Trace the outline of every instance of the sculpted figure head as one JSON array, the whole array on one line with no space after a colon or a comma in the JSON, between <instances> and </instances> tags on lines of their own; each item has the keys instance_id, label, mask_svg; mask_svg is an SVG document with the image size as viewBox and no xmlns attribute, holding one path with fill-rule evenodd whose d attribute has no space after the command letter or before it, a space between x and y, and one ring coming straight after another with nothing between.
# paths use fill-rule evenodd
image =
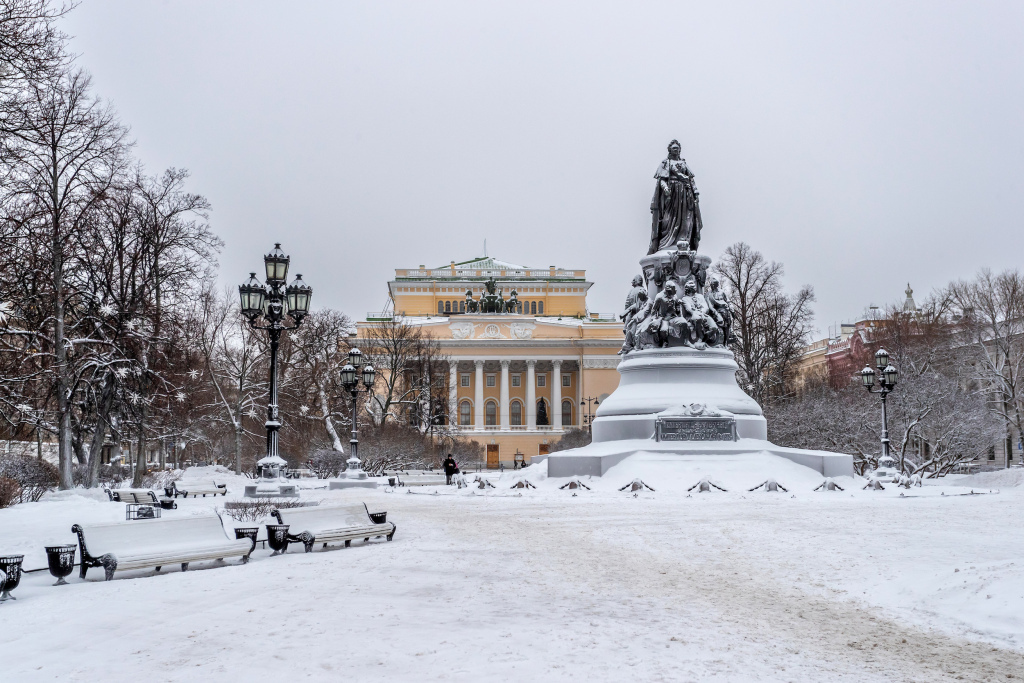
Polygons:
<instances>
[{"instance_id":1,"label":"sculpted figure head","mask_svg":"<svg viewBox=\"0 0 1024 683\"><path fill-rule=\"evenodd\" d=\"M712 291L718 291L720 284L718 278L713 275L709 277L708 282L709 286Z\"/></svg>"},{"instance_id":2,"label":"sculpted figure head","mask_svg":"<svg viewBox=\"0 0 1024 683\"><path fill-rule=\"evenodd\" d=\"M686 281L684 288L684 295L691 296L697 293L697 286L695 281L691 279Z\"/></svg>"},{"instance_id":3,"label":"sculpted figure head","mask_svg":"<svg viewBox=\"0 0 1024 683\"><path fill-rule=\"evenodd\" d=\"M646 289L641 289L637 294L638 300L642 302L646 302L649 297Z\"/></svg>"},{"instance_id":4,"label":"sculpted figure head","mask_svg":"<svg viewBox=\"0 0 1024 683\"><path fill-rule=\"evenodd\" d=\"M643 279L641 275L635 275L632 280L632 287L639 287L643 285Z\"/></svg>"},{"instance_id":5,"label":"sculpted figure head","mask_svg":"<svg viewBox=\"0 0 1024 683\"><path fill-rule=\"evenodd\" d=\"M674 297L678 292L678 288L677 284L674 280L670 280L665 283L664 288L664 293L669 297Z\"/></svg>"},{"instance_id":6,"label":"sculpted figure head","mask_svg":"<svg viewBox=\"0 0 1024 683\"><path fill-rule=\"evenodd\" d=\"M681 147L680 143L676 140L672 140L668 146L668 150L669 158L676 160L680 158L681 154Z\"/></svg>"}]
</instances>

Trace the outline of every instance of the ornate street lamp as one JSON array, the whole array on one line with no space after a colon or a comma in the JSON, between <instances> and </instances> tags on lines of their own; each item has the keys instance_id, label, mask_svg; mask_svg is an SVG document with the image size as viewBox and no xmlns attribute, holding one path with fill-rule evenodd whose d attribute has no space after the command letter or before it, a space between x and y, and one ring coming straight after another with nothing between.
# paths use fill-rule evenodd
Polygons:
<instances>
[{"instance_id":1,"label":"ornate street lamp","mask_svg":"<svg viewBox=\"0 0 1024 683\"><path fill-rule=\"evenodd\" d=\"M278 433L281 425L278 407L277 364L280 336L283 331L298 328L308 313L312 290L301 279L298 274L292 284L285 287L290 258L281 251L280 243L276 243L273 251L265 256L266 285L260 283L255 273L250 273L250 279L239 287L241 311L254 331L262 328L268 332L271 345L270 384L268 400L266 428L267 432L267 458L279 458Z\"/></svg>"},{"instance_id":2,"label":"ornate street lamp","mask_svg":"<svg viewBox=\"0 0 1024 683\"><path fill-rule=\"evenodd\" d=\"M880 395L882 406L882 459L890 459L890 441L887 428L887 408L886 399L888 394L895 388L898 378L898 370L889 363L889 354L883 349L879 349L874 356L880 377L879 387L875 390L876 371L867 365L861 372L862 383L869 393L876 393Z\"/></svg>"},{"instance_id":3,"label":"ornate street lamp","mask_svg":"<svg viewBox=\"0 0 1024 683\"><path fill-rule=\"evenodd\" d=\"M373 387L375 379L375 369L371 364L364 364L362 352L357 348L352 348L349 353L348 362L340 371L342 385L349 392L352 399L352 429L350 443L351 455L347 462L345 479L367 479L367 474L361 470L361 463L358 457L358 396L360 392L360 374L364 390L368 391Z\"/></svg>"},{"instance_id":4,"label":"ornate street lamp","mask_svg":"<svg viewBox=\"0 0 1024 683\"><path fill-rule=\"evenodd\" d=\"M586 424L588 428L588 432L592 435L592 423L596 409L600 402L597 398L587 397L580 401L580 403L584 410L584 424Z\"/></svg>"}]
</instances>

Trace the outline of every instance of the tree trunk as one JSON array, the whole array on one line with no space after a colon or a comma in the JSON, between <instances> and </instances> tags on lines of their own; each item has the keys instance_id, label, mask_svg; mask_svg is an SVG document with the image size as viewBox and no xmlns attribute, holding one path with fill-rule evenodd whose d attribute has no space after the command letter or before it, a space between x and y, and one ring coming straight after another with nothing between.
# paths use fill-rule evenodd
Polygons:
<instances>
[{"instance_id":1,"label":"tree trunk","mask_svg":"<svg viewBox=\"0 0 1024 683\"><path fill-rule=\"evenodd\" d=\"M86 487L91 488L98 486L100 469L102 462L101 453L109 426L109 418L115 394L116 382L113 373L107 373L97 406L97 421L91 444L88 475L86 481Z\"/></svg>"},{"instance_id":2,"label":"tree trunk","mask_svg":"<svg viewBox=\"0 0 1024 683\"><path fill-rule=\"evenodd\" d=\"M329 404L324 386L321 383L318 387L322 413L325 426L332 443L332 449L339 453L344 453L343 445L331 418Z\"/></svg>"},{"instance_id":3,"label":"tree trunk","mask_svg":"<svg viewBox=\"0 0 1024 683\"><path fill-rule=\"evenodd\" d=\"M235 441L234 445L235 449L235 471L236 475L241 475L242 444L243 429L240 423L236 421L235 428Z\"/></svg>"},{"instance_id":4,"label":"tree trunk","mask_svg":"<svg viewBox=\"0 0 1024 683\"><path fill-rule=\"evenodd\" d=\"M139 423L138 445L136 457L136 465L132 485L135 489L143 487L143 477L147 472L145 422L146 410L144 406L141 410L142 414Z\"/></svg>"}]
</instances>

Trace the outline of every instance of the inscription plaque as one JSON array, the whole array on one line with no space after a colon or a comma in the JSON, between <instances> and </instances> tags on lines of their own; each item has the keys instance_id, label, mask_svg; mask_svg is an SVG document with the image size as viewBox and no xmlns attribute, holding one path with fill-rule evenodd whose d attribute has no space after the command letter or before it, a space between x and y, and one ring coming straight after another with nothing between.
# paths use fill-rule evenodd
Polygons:
<instances>
[{"instance_id":1,"label":"inscription plaque","mask_svg":"<svg viewBox=\"0 0 1024 683\"><path fill-rule=\"evenodd\" d=\"M735 420L730 417L683 417L679 418L667 418L659 419L657 423L657 441L736 441L736 435Z\"/></svg>"}]
</instances>

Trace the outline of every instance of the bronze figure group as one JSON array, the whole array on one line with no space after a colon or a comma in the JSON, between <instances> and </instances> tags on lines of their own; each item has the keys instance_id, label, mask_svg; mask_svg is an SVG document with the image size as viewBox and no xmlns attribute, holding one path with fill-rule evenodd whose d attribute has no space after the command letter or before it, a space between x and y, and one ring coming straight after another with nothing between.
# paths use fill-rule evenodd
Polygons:
<instances>
[{"instance_id":1,"label":"bronze figure group","mask_svg":"<svg viewBox=\"0 0 1024 683\"><path fill-rule=\"evenodd\" d=\"M710 259L697 255L702 223L693 174L682 157L680 144L674 140L668 145L668 157L661 164L655 176L657 182L651 206L652 228L648 257L642 260L644 275L634 276L623 314L625 340L620 354L654 347L723 348L732 342L732 311L728 299L717 278L708 274Z\"/></svg>"}]
</instances>

